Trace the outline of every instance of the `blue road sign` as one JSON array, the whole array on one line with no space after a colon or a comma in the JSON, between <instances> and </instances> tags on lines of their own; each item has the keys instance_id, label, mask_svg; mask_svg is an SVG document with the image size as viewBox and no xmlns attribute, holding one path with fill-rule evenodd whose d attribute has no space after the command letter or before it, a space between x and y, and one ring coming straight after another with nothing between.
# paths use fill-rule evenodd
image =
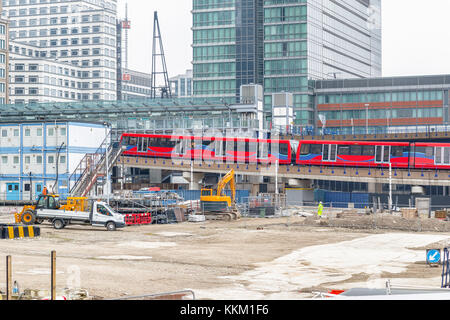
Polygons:
<instances>
[{"instance_id":1,"label":"blue road sign","mask_svg":"<svg viewBox=\"0 0 450 320\"><path fill-rule=\"evenodd\" d=\"M427 250L427 263L432 264L437 264L441 262L441 250L439 249L434 249L430 250Z\"/></svg>"}]
</instances>

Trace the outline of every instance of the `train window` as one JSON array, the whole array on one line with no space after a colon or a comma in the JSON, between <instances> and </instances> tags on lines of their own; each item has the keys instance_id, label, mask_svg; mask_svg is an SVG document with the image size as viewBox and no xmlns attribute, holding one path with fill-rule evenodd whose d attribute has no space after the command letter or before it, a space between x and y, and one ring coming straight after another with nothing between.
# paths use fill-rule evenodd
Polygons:
<instances>
[{"instance_id":1,"label":"train window","mask_svg":"<svg viewBox=\"0 0 450 320\"><path fill-rule=\"evenodd\" d=\"M182 139L179 139L176 145L175 149L175 153L180 154L184 154L185 152L185 146L186 140Z\"/></svg>"},{"instance_id":2,"label":"train window","mask_svg":"<svg viewBox=\"0 0 450 320\"><path fill-rule=\"evenodd\" d=\"M147 152L148 150L148 138L143 138L142 150L143 152Z\"/></svg>"},{"instance_id":3,"label":"train window","mask_svg":"<svg viewBox=\"0 0 450 320\"><path fill-rule=\"evenodd\" d=\"M310 146L312 145L306 144L302 144L301 147L300 154L303 155L309 155L310 153Z\"/></svg>"},{"instance_id":4,"label":"train window","mask_svg":"<svg viewBox=\"0 0 450 320\"><path fill-rule=\"evenodd\" d=\"M442 162L442 149L444 149L440 147L436 147L435 158L435 163L437 164L441 164Z\"/></svg>"},{"instance_id":5,"label":"train window","mask_svg":"<svg viewBox=\"0 0 450 320\"><path fill-rule=\"evenodd\" d=\"M144 138L139 137L137 140L137 150L138 152L142 152L143 151L142 148L142 139Z\"/></svg>"},{"instance_id":6,"label":"train window","mask_svg":"<svg viewBox=\"0 0 450 320\"><path fill-rule=\"evenodd\" d=\"M350 155L350 146L339 146L338 150L338 154L341 155Z\"/></svg>"},{"instance_id":7,"label":"train window","mask_svg":"<svg viewBox=\"0 0 450 320\"><path fill-rule=\"evenodd\" d=\"M450 148L443 148L444 150L444 163L446 164L450 164Z\"/></svg>"},{"instance_id":8,"label":"train window","mask_svg":"<svg viewBox=\"0 0 450 320\"><path fill-rule=\"evenodd\" d=\"M289 151L288 144L286 143L282 143L279 145L280 153L280 154L284 155L288 155Z\"/></svg>"},{"instance_id":9,"label":"train window","mask_svg":"<svg viewBox=\"0 0 450 320\"><path fill-rule=\"evenodd\" d=\"M128 145L137 145L137 138L135 137L129 137L129 141Z\"/></svg>"},{"instance_id":10,"label":"train window","mask_svg":"<svg viewBox=\"0 0 450 320\"><path fill-rule=\"evenodd\" d=\"M215 140L215 155L218 156L223 156L225 151L223 147L224 143L224 141L222 140Z\"/></svg>"},{"instance_id":11,"label":"train window","mask_svg":"<svg viewBox=\"0 0 450 320\"><path fill-rule=\"evenodd\" d=\"M325 161L328 161L329 159L329 150L330 146L328 145L323 145L323 158L321 158Z\"/></svg>"},{"instance_id":12,"label":"train window","mask_svg":"<svg viewBox=\"0 0 450 320\"><path fill-rule=\"evenodd\" d=\"M269 145L267 142L260 142L259 145L259 155L258 157L262 159L267 159L268 157L269 149L268 151Z\"/></svg>"},{"instance_id":13,"label":"train window","mask_svg":"<svg viewBox=\"0 0 450 320\"><path fill-rule=\"evenodd\" d=\"M354 145L352 145L350 151L351 149L351 155L354 156L361 156L362 154L362 146Z\"/></svg>"},{"instance_id":14,"label":"train window","mask_svg":"<svg viewBox=\"0 0 450 320\"><path fill-rule=\"evenodd\" d=\"M236 151L243 152L245 151L245 145L246 145L245 141L238 140L236 145L237 147Z\"/></svg>"},{"instance_id":15,"label":"train window","mask_svg":"<svg viewBox=\"0 0 450 320\"><path fill-rule=\"evenodd\" d=\"M390 162L390 149L389 151L390 147L388 146L384 146L383 162L387 163Z\"/></svg>"},{"instance_id":16,"label":"train window","mask_svg":"<svg viewBox=\"0 0 450 320\"><path fill-rule=\"evenodd\" d=\"M330 161L336 161L337 153L337 145L331 145L330 156Z\"/></svg>"},{"instance_id":17,"label":"train window","mask_svg":"<svg viewBox=\"0 0 450 320\"><path fill-rule=\"evenodd\" d=\"M257 147L258 147L256 142L250 142L249 145L249 152L251 152L253 154L257 153Z\"/></svg>"},{"instance_id":18,"label":"train window","mask_svg":"<svg viewBox=\"0 0 450 320\"><path fill-rule=\"evenodd\" d=\"M212 143L214 141L208 140L203 140L202 143L204 147L209 147Z\"/></svg>"},{"instance_id":19,"label":"train window","mask_svg":"<svg viewBox=\"0 0 450 320\"><path fill-rule=\"evenodd\" d=\"M363 146L362 155L365 156L374 156L375 154L375 146Z\"/></svg>"},{"instance_id":20,"label":"train window","mask_svg":"<svg viewBox=\"0 0 450 320\"><path fill-rule=\"evenodd\" d=\"M434 155L434 148L432 147L417 147L416 145L415 152L417 153L421 153L428 157L433 157Z\"/></svg>"},{"instance_id":21,"label":"train window","mask_svg":"<svg viewBox=\"0 0 450 320\"><path fill-rule=\"evenodd\" d=\"M391 156L394 157L403 157L404 149L404 147L394 146L392 147L391 148Z\"/></svg>"},{"instance_id":22,"label":"train window","mask_svg":"<svg viewBox=\"0 0 450 320\"><path fill-rule=\"evenodd\" d=\"M383 157L382 159L383 146L376 146L376 154L375 161L379 163L382 162Z\"/></svg>"},{"instance_id":23,"label":"train window","mask_svg":"<svg viewBox=\"0 0 450 320\"><path fill-rule=\"evenodd\" d=\"M322 145L316 144L318 145L311 145L311 154L318 155L318 154L322 154Z\"/></svg>"}]
</instances>

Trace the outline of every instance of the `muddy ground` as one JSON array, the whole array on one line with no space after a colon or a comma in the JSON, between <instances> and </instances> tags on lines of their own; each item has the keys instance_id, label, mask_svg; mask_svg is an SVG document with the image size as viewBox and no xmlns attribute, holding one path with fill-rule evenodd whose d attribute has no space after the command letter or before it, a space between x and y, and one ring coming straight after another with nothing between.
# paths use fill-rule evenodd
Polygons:
<instances>
[{"instance_id":1,"label":"muddy ground","mask_svg":"<svg viewBox=\"0 0 450 320\"><path fill-rule=\"evenodd\" d=\"M442 268L428 266L425 261L425 249L430 248L443 248L450 245L449 222L436 222L437 227L414 229L418 222L396 218L389 229L388 218L383 218L383 223L368 217L354 217L350 219L316 219L297 216L265 219L245 218L236 222L209 221L200 223L187 222L170 225L153 225L130 227L113 232L87 226L70 226L63 230L54 230L50 224L41 224L41 237L33 239L0 240L0 291L5 291L5 263L1 263L8 254L12 256L14 280L18 281L20 288L45 289L50 288L50 251L57 250L57 289L80 287L87 290L92 297L111 298L193 289L197 299L300 299L313 297L313 292L356 287L383 287L387 280L399 285L417 285L439 288ZM6 215L0 217L0 223L12 222L12 216ZM397 227L400 223L413 226L411 230Z\"/></svg>"}]
</instances>

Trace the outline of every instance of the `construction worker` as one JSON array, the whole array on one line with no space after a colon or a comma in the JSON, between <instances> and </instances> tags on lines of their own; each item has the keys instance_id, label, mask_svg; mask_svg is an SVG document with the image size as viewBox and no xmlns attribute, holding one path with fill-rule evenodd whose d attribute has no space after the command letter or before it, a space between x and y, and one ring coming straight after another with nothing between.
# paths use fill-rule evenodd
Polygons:
<instances>
[{"instance_id":1,"label":"construction worker","mask_svg":"<svg viewBox=\"0 0 450 320\"><path fill-rule=\"evenodd\" d=\"M323 211L324 207L322 202L319 203L318 212L318 217L321 218L322 218Z\"/></svg>"},{"instance_id":2,"label":"construction worker","mask_svg":"<svg viewBox=\"0 0 450 320\"><path fill-rule=\"evenodd\" d=\"M45 195L49 194L48 193L48 191L47 187L44 187L42 194Z\"/></svg>"}]
</instances>

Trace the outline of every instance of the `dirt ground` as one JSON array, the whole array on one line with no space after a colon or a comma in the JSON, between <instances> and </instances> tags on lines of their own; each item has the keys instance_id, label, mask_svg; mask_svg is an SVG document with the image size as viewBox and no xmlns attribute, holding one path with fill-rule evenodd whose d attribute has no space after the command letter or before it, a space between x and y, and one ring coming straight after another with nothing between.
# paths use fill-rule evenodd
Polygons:
<instances>
[{"instance_id":1,"label":"dirt ground","mask_svg":"<svg viewBox=\"0 0 450 320\"><path fill-rule=\"evenodd\" d=\"M449 245L450 232L425 232L378 229L343 228L313 219L295 216L278 218L258 219L245 218L236 222L209 221L200 223L187 222L169 225L153 225L130 227L113 232L87 226L70 226L63 230L54 230L50 224L41 224L41 237L32 239L0 240L0 289L5 291L5 263L1 263L7 255L12 255L13 279L19 282L20 289L50 289L50 252L55 249L57 256L57 289L80 287L87 290L92 297L113 298L176 291L189 289L194 291L197 299L296 299L311 298L314 292L371 285L383 287L387 279L395 283L405 285L411 284L439 288L442 269L429 267L425 261L425 248L443 247ZM0 216L0 223L12 222L12 216Z\"/></svg>"}]
</instances>

